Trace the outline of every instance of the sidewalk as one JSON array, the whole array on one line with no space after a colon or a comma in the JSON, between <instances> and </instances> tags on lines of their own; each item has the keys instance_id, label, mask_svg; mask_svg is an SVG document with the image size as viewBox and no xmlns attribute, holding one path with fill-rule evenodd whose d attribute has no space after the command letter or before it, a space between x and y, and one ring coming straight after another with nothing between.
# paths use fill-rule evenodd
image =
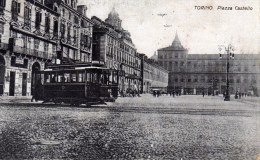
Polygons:
<instances>
[{"instance_id":1,"label":"sidewalk","mask_svg":"<svg viewBox=\"0 0 260 160\"><path fill-rule=\"evenodd\" d=\"M32 96L0 96L0 103L30 103L31 101Z\"/></svg>"}]
</instances>

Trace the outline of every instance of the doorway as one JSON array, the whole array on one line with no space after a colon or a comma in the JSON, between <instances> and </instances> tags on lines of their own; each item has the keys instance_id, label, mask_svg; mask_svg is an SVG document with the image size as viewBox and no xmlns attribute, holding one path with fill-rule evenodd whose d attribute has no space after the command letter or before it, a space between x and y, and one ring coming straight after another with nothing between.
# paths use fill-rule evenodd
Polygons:
<instances>
[{"instance_id":1,"label":"doorway","mask_svg":"<svg viewBox=\"0 0 260 160\"><path fill-rule=\"evenodd\" d=\"M5 75L5 68L6 70L5 65L5 61L3 56L0 56L0 95L3 95L4 91L4 87Z\"/></svg>"},{"instance_id":2,"label":"doorway","mask_svg":"<svg viewBox=\"0 0 260 160\"><path fill-rule=\"evenodd\" d=\"M31 81L31 95L34 95L35 86L36 78L37 78L35 74L36 71L40 71L40 64L37 62L35 62L32 66Z\"/></svg>"},{"instance_id":3,"label":"doorway","mask_svg":"<svg viewBox=\"0 0 260 160\"><path fill-rule=\"evenodd\" d=\"M27 90L27 73L23 73L22 80L22 96L26 96Z\"/></svg>"},{"instance_id":4,"label":"doorway","mask_svg":"<svg viewBox=\"0 0 260 160\"><path fill-rule=\"evenodd\" d=\"M9 92L9 96L14 96L15 92L15 72L11 71L10 74L10 81Z\"/></svg>"}]
</instances>

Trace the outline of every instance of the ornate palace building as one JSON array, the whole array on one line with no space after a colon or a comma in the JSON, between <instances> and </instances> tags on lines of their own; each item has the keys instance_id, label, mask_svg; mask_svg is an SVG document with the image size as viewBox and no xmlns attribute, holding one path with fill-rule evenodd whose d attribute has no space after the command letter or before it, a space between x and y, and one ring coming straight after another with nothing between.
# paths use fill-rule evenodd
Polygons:
<instances>
[{"instance_id":1,"label":"ornate palace building","mask_svg":"<svg viewBox=\"0 0 260 160\"><path fill-rule=\"evenodd\" d=\"M47 65L67 63L90 63L92 56L92 29L93 23L86 16L86 6L77 6L77 0L0 0L0 95L19 96L24 96L34 94L34 75L35 71L44 69Z\"/></svg>"},{"instance_id":2,"label":"ornate palace building","mask_svg":"<svg viewBox=\"0 0 260 160\"><path fill-rule=\"evenodd\" d=\"M227 78L226 80L226 55L222 56L221 60L219 54L188 54L188 50L182 46L177 34L176 35L172 45L158 50L158 63L162 66L169 71L169 89L173 90L173 89L181 91L184 94L201 94L203 89L205 93L212 94L216 94L225 92ZM259 95L260 85L259 87L260 75L260 54L243 54L235 53L234 59L230 59L229 80L230 88L230 93L233 94L237 91L243 93L250 93L255 95Z\"/></svg>"},{"instance_id":3,"label":"ornate palace building","mask_svg":"<svg viewBox=\"0 0 260 160\"><path fill-rule=\"evenodd\" d=\"M123 29L121 25L122 22L114 8L109 14L107 20L103 21L96 17L92 17L91 19L95 24L93 30L93 63L103 64L106 68L116 69L120 70L120 81L119 83L120 93L124 93L128 89L134 89L135 84L140 91L141 83L141 59L137 55L136 47L133 43L129 32Z\"/></svg>"}]
</instances>

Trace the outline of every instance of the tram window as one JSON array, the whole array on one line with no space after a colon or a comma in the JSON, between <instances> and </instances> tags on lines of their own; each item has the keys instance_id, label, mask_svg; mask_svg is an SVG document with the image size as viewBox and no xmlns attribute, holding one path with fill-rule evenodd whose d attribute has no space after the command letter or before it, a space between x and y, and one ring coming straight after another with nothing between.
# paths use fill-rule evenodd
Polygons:
<instances>
[{"instance_id":1,"label":"tram window","mask_svg":"<svg viewBox=\"0 0 260 160\"><path fill-rule=\"evenodd\" d=\"M65 82L71 82L70 74L68 73L64 73L64 78Z\"/></svg>"},{"instance_id":2,"label":"tram window","mask_svg":"<svg viewBox=\"0 0 260 160\"><path fill-rule=\"evenodd\" d=\"M115 72L113 72L113 82L111 83L118 83L117 80L117 73Z\"/></svg>"},{"instance_id":3,"label":"tram window","mask_svg":"<svg viewBox=\"0 0 260 160\"><path fill-rule=\"evenodd\" d=\"M91 74L90 73L86 73L86 80L87 82L91 82Z\"/></svg>"},{"instance_id":4,"label":"tram window","mask_svg":"<svg viewBox=\"0 0 260 160\"><path fill-rule=\"evenodd\" d=\"M51 75L47 73L45 75L45 80L44 78L45 83L50 83L51 81Z\"/></svg>"},{"instance_id":5,"label":"tram window","mask_svg":"<svg viewBox=\"0 0 260 160\"><path fill-rule=\"evenodd\" d=\"M113 75L110 71L109 76L109 83L110 85L113 80Z\"/></svg>"},{"instance_id":6,"label":"tram window","mask_svg":"<svg viewBox=\"0 0 260 160\"><path fill-rule=\"evenodd\" d=\"M84 82L85 81L84 77L84 73L79 73L78 76L78 82Z\"/></svg>"},{"instance_id":7,"label":"tram window","mask_svg":"<svg viewBox=\"0 0 260 160\"><path fill-rule=\"evenodd\" d=\"M97 83L98 81L98 74L97 73L93 73L92 76L93 76L92 79L93 77L92 81L93 83Z\"/></svg>"},{"instance_id":8,"label":"tram window","mask_svg":"<svg viewBox=\"0 0 260 160\"><path fill-rule=\"evenodd\" d=\"M56 82L56 78L55 73L52 73L51 76L51 83L55 83Z\"/></svg>"},{"instance_id":9,"label":"tram window","mask_svg":"<svg viewBox=\"0 0 260 160\"><path fill-rule=\"evenodd\" d=\"M76 73L72 73L74 74L71 74L71 82L76 82L77 81L76 77Z\"/></svg>"},{"instance_id":10,"label":"tram window","mask_svg":"<svg viewBox=\"0 0 260 160\"><path fill-rule=\"evenodd\" d=\"M104 84L107 84L108 82L108 74L104 74Z\"/></svg>"},{"instance_id":11,"label":"tram window","mask_svg":"<svg viewBox=\"0 0 260 160\"><path fill-rule=\"evenodd\" d=\"M58 77L57 75L58 79L57 81L60 82L64 82L64 78L62 73L58 73Z\"/></svg>"}]
</instances>

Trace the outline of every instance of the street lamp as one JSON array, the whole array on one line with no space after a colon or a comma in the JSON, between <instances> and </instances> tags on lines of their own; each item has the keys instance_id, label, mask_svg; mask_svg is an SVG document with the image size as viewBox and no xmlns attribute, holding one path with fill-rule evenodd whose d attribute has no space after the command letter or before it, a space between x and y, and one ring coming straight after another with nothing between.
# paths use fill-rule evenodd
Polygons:
<instances>
[{"instance_id":1,"label":"street lamp","mask_svg":"<svg viewBox=\"0 0 260 160\"><path fill-rule=\"evenodd\" d=\"M219 54L221 60L222 57L221 52L222 48L224 48L226 52L227 57L226 58L226 64L227 68L226 73L226 91L224 101L230 101L229 86L229 62L230 58L234 59L234 48L230 43L226 48L224 45L220 45L219 48L220 53Z\"/></svg>"}]
</instances>

